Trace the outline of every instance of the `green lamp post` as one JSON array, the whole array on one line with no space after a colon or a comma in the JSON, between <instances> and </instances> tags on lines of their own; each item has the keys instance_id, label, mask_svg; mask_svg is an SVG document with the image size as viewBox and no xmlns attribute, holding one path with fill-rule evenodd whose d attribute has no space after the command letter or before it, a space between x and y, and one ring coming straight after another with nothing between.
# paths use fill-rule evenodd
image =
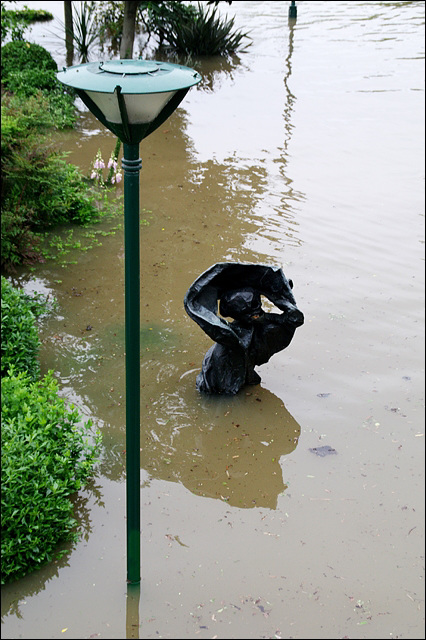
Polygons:
<instances>
[{"instance_id":1,"label":"green lamp post","mask_svg":"<svg viewBox=\"0 0 426 640\"><path fill-rule=\"evenodd\" d=\"M140 323L140 256L139 233L139 175L142 164L139 154L139 143L161 125L176 109L190 88L201 80L200 74L192 69L179 65L162 62L139 60L114 60L96 62L65 68L56 75L63 84L75 89L80 98L101 123L114 133L123 142L123 148L125 245L125 328L126 392L126 505L127 527L127 582L133 584L140 583Z\"/></svg>"}]
</instances>

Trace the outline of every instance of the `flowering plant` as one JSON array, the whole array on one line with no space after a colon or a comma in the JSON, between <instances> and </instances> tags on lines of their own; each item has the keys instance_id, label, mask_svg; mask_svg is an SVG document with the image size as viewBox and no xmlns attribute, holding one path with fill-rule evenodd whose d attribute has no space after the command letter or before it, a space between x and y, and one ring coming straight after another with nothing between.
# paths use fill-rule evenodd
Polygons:
<instances>
[{"instance_id":1,"label":"flowering plant","mask_svg":"<svg viewBox=\"0 0 426 640\"><path fill-rule=\"evenodd\" d=\"M111 154L110 158L107 164L107 168L109 169L108 175L105 180L103 176L103 169L105 169L105 163L102 157L101 150L99 149L92 164L92 170L89 178L98 182L102 186L107 186L113 184L118 184L122 179L122 174L118 165L118 157L120 146L120 142L118 139L114 150Z\"/></svg>"}]
</instances>

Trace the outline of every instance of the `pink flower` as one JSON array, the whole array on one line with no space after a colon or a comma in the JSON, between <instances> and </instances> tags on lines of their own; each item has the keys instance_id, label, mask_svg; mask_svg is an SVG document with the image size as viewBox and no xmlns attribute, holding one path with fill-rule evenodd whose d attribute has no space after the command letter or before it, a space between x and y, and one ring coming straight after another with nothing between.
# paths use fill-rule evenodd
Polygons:
<instances>
[{"instance_id":1,"label":"pink flower","mask_svg":"<svg viewBox=\"0 0 426 640\"><path fill-rule=\"evenodd\" d=\"M115 179L117 183L121 182L122 178L122 174L121 173L117 173L115 177Z\"/></svg>"}]
</instances>

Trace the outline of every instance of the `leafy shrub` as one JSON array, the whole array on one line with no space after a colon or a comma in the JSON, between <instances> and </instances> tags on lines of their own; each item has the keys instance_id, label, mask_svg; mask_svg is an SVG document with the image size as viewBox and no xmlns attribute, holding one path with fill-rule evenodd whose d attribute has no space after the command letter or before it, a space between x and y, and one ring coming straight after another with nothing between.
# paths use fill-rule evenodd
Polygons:
<instances>
[{"instance_id":1,"label":"leafy shrub","mask_svg":"<svg viewBox=\"0 0 426 640\"><path fill-rule=\"evenodd\" d=\"M36 234L32 232L26 220L26 212L23 210L12 211L4 209L1 215L1 268L6 272L15 272L17 266L23 263L27 264L35 262L39 259L39 239Z\"/></svg>"},{"instance_id":2,"label":"leafy shrub","mask_svg":"<svg viewBox=\"0 0 426 640\"><path fill-rule=\"evenodd\" d=\"M168 36L174 32L179 26L193 21L196 16L196 8L191 5L187 5L181 2L177 2L166 0L160 3L146 2L140 2L139 7L139 16L143 23L149 37L154 33L157 37L161 46L165 40L169 40Z\"/></svg>"},{"instance_id":3,"label":"leafy shrub","mask_svg":"<svg viewBox=\"0 0 426 640\"><path fill-rule=\"evenodd\" d=\"M56 76L57 65L50 53L41 46L21 41L14 41L2 46L2 82L4 89L18 97L20 107L23 108L23 99L35 97L40 106L32 102L35 113L32 117L35 121L43 111L45 115L44 119L48 118L50 128L62 128L74 125L76 118L76 110L74 105L75 93L72 89L66 89L63 84L59 82ZM2 99L2 111L3 103L9 106L12 99L6 94Z\"/></svg>"},{"instance_id":4,"label":"leafy shrub","mask_svg":"<svg viewBox=\"0 0 426 640\"><path fill-rule=\"evenodd\" d=\"M73 125L76 120L76 113L72 96L65 94L59 89L55 89L46 94L40 91L31 95L19 95L6 94L2 95L1 116L2 152L6 152L9 146L18 147L22 138L27 138L31 135L45 133L53 129L62 129Z\"/></svg>"},{"instance_id":5,"label":"leafy shrub","mask_svg":"<svg viewBox=\"0 0 426 640\"><path fill-rule=\"evenodd\" d=\"M76 7L73 16L73 26L72 37L82 63L86 63L89 59L89 54L92 46L99 41L99 32L97 28L95 17L94 4L89 2L80 2L80 8Z\"/></svg>"},{"instance_id":6,"label":"leafy shrub","mask_svg":"<svg viewBox=\"0 0 426 640\"><path fill-rule=\"evenodd\" d=\"M46 91L51 91L58 88L58 81L56 77L56 72L48 69L25 69L23 70L15 71L8 74L5 85L10 92L24 96L28 96L36 94L39 90Z\"/></svg>"},{"instance_id":7,"label":"leafy shrub","mask_svg":"<svg viewBox=\"0 0 426 640\"><path fill-rule=\"evenodd\" d=\"M4 201L13 210L18 207L27 212L27 221L31 223L31 227L38 230L50 228L55 225L70 222L84 224L96 217L98 212L94 203L94 196L89 196L87 184L78 168L66 162L66 153L53 151L48 144L39 143L34 139L30 139L23 149L12 150L9 157L3 161L3 170L4 178L3 193Z\"/></svg>"},{"instance_id":8,"label":"leafy shrub","mask_svg":"<svg viewBox=\"0 0 426 640\"><path fill-rule=\"evenodd\" d=\"M2 583L18 578L52 559L58 542L68 539L75 540L77 535L70 496L82 486L92 472L100 436L96 436L94 444L89 444L87 435L91 426L90 420L80 428L78 411L72 406L68 408L63 400L58 395L58 386L51 371L40 381L34 382L24 373L15 374L12 369L9 376L4 377L1 384L2 398L2 465L1 469L2 491L2 539L1 543L2 559Z\"/></svg>"},{"instance_id":9,"label":"leafy shrub","mask_svg":"<svg viewBox=\"0 0 426 640\"><path fill-rule=\"evenodd\" d=\"M111 50L118 51L123 30L124 3L116 1L107 0L101 3L97 2L91 2L91 6L94 10L93 19L94 17L94 25L99 35L100 46L102 50L108 40L110 40Z\"/></svg>"},{"instance_id":10,"label":"leafy shrub","mask_svg":"<svg viewBox=\"0 0 426 640\"><path fill-rule=\"evenodd\" d=\"M14 41L6 44L1 48L1 62L2 82L7 88L8 79L9 75L21 70L46 70L57 71L57 65L51 54L41 46L36 44L23 41Z\"/></svg>"},{"instance_id":11,"label":"leafy shrub","mask_svg":"<svg viewBox=\"0 0 426 640\"><path fill-rule=\"evenodd\" d=\"M35 233L58 224L67 223L85 224L98 218L99 214L93 195L78 168L66 162L66 155L53 150L47 137L39 135L51 128L59 116L51 114L55 106L53 91L49 102L42 94L27 99L17 96L4 97L2 107L2 155L1 160L3 181L1 185L2 207L1 235L2 270L12 271L14 266L24 261L34 260L37 255L37 238ZM73 117L73 112L69 112L68 116L62 111L64 119Z\"/></svg>"},{"instance_id":12,"label":"leafy shrub","mask_svg":"<svg viewBox=\"0 0 426 640\"><path fill-rule=\"evenodd\" d=\"M76 119L76 110L74 102L76 95L74 89L69 88L65 91L62 85L58 81L56 86L48 94L48 103L51 120L51 128L62 129L74 126Z\"/></svg>"},{"instance_id":13,"label":"leafy shrub","mask_svg":"<svg viewBox=\"0 0 426 640\"><path fill-rule=\"evenodd\" d=\"M1 186L2 208L1 237L1 265L3 272L12 272L18 263L35 261L40 258L38 233L59 224L85 224L98 220L100 213L93 191L76 166L66 163L66 154L57 152L52 148L46 135L47 131L74 125L76 118L73 91L66 91L56 77L56 63L48 52L41 47L24 42L12 42L2 47L2 67L7 91L2 94L1 149L2 182Z\"/></svg>"},{"instance_id":14,"label":"leafy shrub","mask_svg":"<svg viewBox=\"0 0 426 640\"><path fill-rule=\"evenodd\" d=\"M3 275L1 281L1 372L2 378L13 365L16 372L26 372L30 380L34 381L38 379L40 374L40 368L38 357L40 344L35 319L48 309L46 303L41 296L30 296L23 291L14 287Z\"/></svg>"},{"instance_id":15,"label":"leafy shrub","mask_svg":"<svg viewBox=\"0 0 426 640\"><path fill-rule=\"evenodd\" d=\"M153 34L157 39L160 46L167 43L174 53L184 54L188 56L205 55L228 55L243 47L243 41L248 35L234 29L234 19L221 18L217 8L218 2L208 2L206 7L199 3L195 6L181 1L162 0L161 2L141 1L138 6L138 22L144 26L148 42ZM111 37L113 48L117 48L122 35L124 2L92 2L91 6L95 11L94 22L100 35L101 46L105 45L106 37ZM136 31L139 26L137 22Z\"/></svg>"}]
</instances>

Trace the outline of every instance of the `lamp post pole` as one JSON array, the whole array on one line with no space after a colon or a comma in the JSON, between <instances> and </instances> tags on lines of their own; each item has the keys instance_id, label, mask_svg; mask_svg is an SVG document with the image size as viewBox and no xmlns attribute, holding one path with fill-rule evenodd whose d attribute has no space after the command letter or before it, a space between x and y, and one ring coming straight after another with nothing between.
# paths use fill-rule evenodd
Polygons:
<instances>
[{"instance_id":1,"label":"lamp post pole","mask_svg":"<svg viewBox=\"0 0 426 640\"><path fill-rule=\"evenodd\" d=\"M139 156L139 144L124 144L122 165L124 174L124 234L125 252L125 354L126 366L125 370L126 386L126 492L127 542L127 583L139 583L141 578L140 571L140 240L139 203L139 178L142 162Z\"/></svg>"},{"instance_id":2,"label":"lamp post pole","mask_svg":"<svg viewBox=\"0 0 426 640\"><path fill-rule=\"evenodd\" d=\"M137 584L141 581L140 562L140 332L140 263L139 176L142 163L139 154L139 143L158 128L176 109L190 88L201 80L201 75L192 69L179 65L162 62L126 59L122 60L101 61L79 65L58 71L57 78L66 85L73 88L84 103L100 122L121 139L123 143L124 203L125 289L125 361L126 397L126 482L127 580L128 584Z\"/></svg>"}]
</instances>

